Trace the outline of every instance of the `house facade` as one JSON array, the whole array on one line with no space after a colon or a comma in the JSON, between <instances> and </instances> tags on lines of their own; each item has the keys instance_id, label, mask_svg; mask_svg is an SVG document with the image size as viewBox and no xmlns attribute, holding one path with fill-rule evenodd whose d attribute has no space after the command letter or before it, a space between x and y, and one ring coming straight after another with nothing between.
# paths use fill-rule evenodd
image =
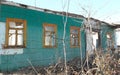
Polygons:
<instances>
[{"instance_id":1,"label":"house facade","mask_svg":"<svg viewBox=\"0 0 120 75\"><path fill-rule=\"evenodd\" d=\"M66 17L64 14L66 13L59 13L36 8L34 7L27 6L11 2L2 2L2 3L0 6L0 30L0 45L1 43L0 50L0 69L3 70L10 70L17 69L21 67L26 67L30 65L28 61L27 62L28 58L32 63L34 66L41 65L39 66L49 65L54 63L58 61L58 59L64 59L63 46L63 40L65 41L66 46L66 50L67 56L66 54L67 60L73 59L72 58L80 56L80 47L82 48L83 55L85 55L85 35L84 31L81 31L80 33L80 28L82 24L83 20L78 18L68 16L67 18L66 31L66 36L64 40L63 38L64 28L64 22ZM74 21L74 20L78 20L80 22L79 23ZM82 46L80 46L80 42L84 45Z\"/></svg>"},{"instance_id":2,"label":"house facade","mask_svg":"<svg viewBox=\"0 0 120 75\"><path fill-rule=\"evenodd\" d=\"M89 44L88 40L87 40L86 36L88 37L85 29L83 29L87 22L85 22L86 18L82 17L84 16L68 13L68 14L64 12L58 12L45 9L42 9L35 7L25 5L12 2L1 2L0 7L0 70L3 71L7 71L16 70L20 68L30 66L28 60L35 66L45 66L56 63L58 61L64 59L64 53L63 48L64 46L63 41L65 42L66 56L67 61L72 59L76 57L80 57L82 51L82 57L85 58L87 49L87 47ZM97 32L98 36L96 44L96 48L99 47L106 49L108 45L106 41L110 38L110 39L114 40L114 28L106 23L102 22L98 23L99 22L92 19L91 20L91 24L93 28L93 32ZM64 32L65 31L66 33L65 38L63 38ZM66 27L64 27L65 23L66 21ZM96 25L98 27L94 28ZM98 37L99 39L99 44L98 41ZM91 41L90 44L92 43ZM92 47L91 50L93 49Z\"/></svg>"}]
</instances>

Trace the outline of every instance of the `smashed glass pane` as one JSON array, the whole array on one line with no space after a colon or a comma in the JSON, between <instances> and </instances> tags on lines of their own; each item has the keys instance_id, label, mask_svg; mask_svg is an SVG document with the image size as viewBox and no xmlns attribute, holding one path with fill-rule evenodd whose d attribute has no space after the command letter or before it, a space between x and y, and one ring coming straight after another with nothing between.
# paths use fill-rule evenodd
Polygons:
<instances>
[{"instance_id":1,"label":"smashed glass pane","mask_svg":"<svg viewBox=\"0 0 120 75\"><path fill-rule=\"evenodd\" d=\"M76 34L78 34L78 30L73 29L72 28L71 33Z\"/></svg>"},{"instance_id":2,"label":"smashed glass pane","mask_svg":"<svg viewBox=\"0 0 120 75\"><path fill-rule=\"evenodd\" d=\"M98 32L92 32L92 37L93 47L97 48L98 42Z\"/></svg>"},{"instance_id":3,"label":"smashed glass pane","mask_svg":"<svg viewBox=\"0 0 120 75\"><path fill-rule=\"evenodd\" d=\"M46 35L45 40L45 45L48 46L50 45L50 37L47 37Z\"/></svg>"},{"instance_id":4,"label":"smashed glass pane","mask_svg":"<svg viewBox=\"0 0 120 75\"><path fill-rule=\"evenodd\" d=\"M15 34L11 34L13 35L9 36L9 37L8 41L9 39L8 45L14 46L16 41L15 37L16 39L16 35Z\"/></svg>"},{"instance_id":5,"label":"smashed glass pane","mask_svg":"<svg viewBox=\"0 0 120 75\"><path fill-rule=\"evenodd\" d=\"M54 31L54 27L50 26L45 26L45 31Z\"/></svg>"},{"instance_id":6,"label":"smashed glass pane","mask_svg":"<svg viewBox=\"0 0 120 75\"><path fill-rule=\"evenodd\" d=\"M50 32L45 32L45 36L50 36Z\"/></svg>"},{"instance_id":7,"label":"smashed glass pane","mask_svg":"<svg viewBox=\"0 0 120 75\"><path fill-rule=\"evenodd\" d=\"M106 35L109 40L111 37L111 36L112 35L108 34Z\"/></svg>"},{"instance_id":8,"label":"smashed glass pane","mask_svg":"<svg viewBox=\"0 0 120 75\"><path fill-rule=\"evenodd\" d=\"M79 41L78 38L75 38L75 46L78 46L79 45Z\"/></svg>"},{"instance_id":9,"label":"smashed glass pane","mask_svg":"<svg viewBox=\"0 0 120 75\"><path fill-rule=\"evenodd\" d=\"M48 46L55 46L55 30L53 26L46 26L44 27L45 29L45 45Z\"/></svg>"},{"instance_id":10,"label":"smashed glass pane","mask_svg":"<svg viewBox=\"0 0 120 75\"><path fill-rule=\"evenodd\" d=\"M19 25L21 26L16 26L16 28L23 28L23 24Z\"/></svg>"},{"instance_id":11,"label":"smashed glass pane","mask_svg":"<svg viewBox=\"0 0 120 75\"><path fill-rule=\"evenodd\" d=\"M23 23L21 22L9 22L10 29L11 28L23 28Z\"/></svg>"},{"instance_id":12,"label":"smashed glass pane","mask_svg":"<svg viewBox=\"0 0 120 75\"><path fill-rule=\"evenodd\" d=\"M9 22L10 29L11 28L15 28L16 26L15 22Z\"/></svg>"},{"instance_id":13,"label":"smashed glass pane","mask_svg":"<svg viewBox=\"0 0 120 75\"><path fill-rule=\"evenodd\" d=\"M79 39L78 34L71 34L71 45L74 46L78 46L79 44Z\"/></svg>"},{"instance_id":14,"label":"smashed glass pane","mask_svg":"<svg viewBox=\"0 0 120 75\"><path fill-rule=\"evenodd\" d=\"M78 46L79 44L78 38L71 38L71 45L74 46Z\"/></svg>"},{"instance_id":15,"label":"smashed glass pane","mask_svg":"<svg viewBox=\"0 0 120 75\"><path fill-rule=\"evenodd\" d=\"M45 35L45 45L50 46L54 46L55 44L55 36L54 32L46 32Z\"/></svg>"},{"instance_id":16,"label":"smashed glass pane","mask_svg":"<svg viewBox=\"0 0 120 75\"><path fill-rule=\"evenodd\" d=\"M71 37L74 38L78 38L78 35L74 34L71 34Z\"/></svg>"},{"instance_id":17,"label":"smashed glass pane","mask_svg":"<svg viewBox=\"0 0 120 75\"><path fill-rule=\"evenodd\" d=\"M16 22L16 26L20 26L24 24L21 22Z\"/></svg>"},{"instance_id":18,"label":"smashed glass pane","mask_svg":"<svg viewBox=\"0 0 120 75\"><path fill-rule=\"evenodd\" d=\"M18 35L19 34L23 34L23 30L17 30Z\"/></svg>"},{"instance_id":19,"label":"smashed glass pane","mask_svg":"<svg viewBox=\"0 0 120 75\"><path fill-rule=\"evenodd\" d=\"M10 29L9 32L11 34L15 34L16 32L16 30L14 30Z\"/></svg>"},{"instance_id":20,"label":"smashed glass pane","mask_svg":"<svg viewBox=\"0 0 120 75\"><path fill-rule=\"evenodd\" d=\"M17 38L17 45L23 45L23 35L18 35Z\"/></svg>"},{"instance_id":21,"label":"smashed glass pane","mask_svg":"<svg viewBox=\"0 0 120 75\"><path fill-rule=\"evenodd\" d=\"M71 39L71 45L74 46L75 44L74 40L76 39L72 38Z\"/></svg>"},{"instance_id":22,"label":"smashed glass pane","mask_svg":"<svg viewBox=\"0 0 120 75\"><path fill-rule=\"evenodd\" d=\"M50 35L53 36L51 38L52 42L51 43L52 46L55 46L55 34L54 33Z\"/></svg>"}]
</instances>

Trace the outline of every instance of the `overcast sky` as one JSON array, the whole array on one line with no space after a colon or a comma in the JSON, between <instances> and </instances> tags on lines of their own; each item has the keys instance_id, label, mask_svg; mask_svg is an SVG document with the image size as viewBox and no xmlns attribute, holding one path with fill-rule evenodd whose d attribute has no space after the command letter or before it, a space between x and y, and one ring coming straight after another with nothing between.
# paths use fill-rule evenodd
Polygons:
<instances>
[{"instance_id":1,"label":"overcast sky","mask_svg":"<svg viewBox=\"0 0 120 75\"><path fill-rule=\"evenodd\" d=\"M86 16L87 14L85 10L87 10L87 12L90 12L92 17L100 20L103 20L110 23L120 23L120 0L9 0L7 1L12 1L25 4L28 5L35 6L37 7L49 9L59 11L64 11L62 10L66 11L68 6L68 1L70 2L69 6L69 10L68 10L69 12L78 14ZM62 8L65 7L64 9Z\"/></svg>"}]
</instances>

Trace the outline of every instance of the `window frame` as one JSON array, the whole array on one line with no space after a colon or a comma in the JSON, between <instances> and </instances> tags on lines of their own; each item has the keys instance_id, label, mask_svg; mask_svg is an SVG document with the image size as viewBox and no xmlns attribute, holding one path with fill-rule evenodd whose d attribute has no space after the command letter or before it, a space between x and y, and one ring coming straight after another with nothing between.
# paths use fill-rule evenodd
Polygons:
<instances>
[{"instance_id":1,"label":"window frame","mask_svg":"<svg viewBox=\"0 0 120 75\"><path fill-rule=\"evenodd\" d=\"M80 47L80 27L75 26L71 26L70 29L70 47L72 48L76 48ZM71 34L73 34L71 31L73 30L77 30L78 32L77 36L78 34L78 45L77 46L73 46L72 43Z\"/></svg>"},{"instance_id":2,"label":"window frame","mask_svg":"<svg viewBox=\"0 0 120 75\"><path fill-rule=\"evenodd\" d=\"M6 29L5 42L4 48L25 48L26 46L26 20L19 19L13 18L7 18L6 21ZM22 30L23 32L23 45L17 45L18 40L15 40L15 45L9 45L9 30L11 29L16 30L18 32L18 30ZM23 28L10 28L10 26L9 22L19 22L23 23ZM14 35L17 36L18 36L18 34L18 33ZM18 37L14 38L17 39L18 39Z\"/></svg>"},{"instance_id":3,"label":"window frame","mask_svg":"<svg viewBox=\"0 0 120 75\"><path fill-rule=\"evenodd\" d=\"M45 23L43 24L43 46L44 48L56 48L57 47L57 40L56 40L56 37L57 37L57 27L56 24L49 24L49 23ZM45 32L48 32L48 31L45 31L45 28L46 26L49 26L49 27L54 27L54 33L55 33L55 45L53 46L52 45L45 45ZM50 32L50 31L49 31Z\"/></svg>"},{"instance_id":4,"label":"window frame","mask_svg":"<svg viewBox=\"0 0 120 75\"><path fill-rule=\"evenodd\" d=\"M112 48L110 47L115 46L113 44L112 33L108 32L106 34L106 41L107 47Z\"/></svg>"}]
</instances>

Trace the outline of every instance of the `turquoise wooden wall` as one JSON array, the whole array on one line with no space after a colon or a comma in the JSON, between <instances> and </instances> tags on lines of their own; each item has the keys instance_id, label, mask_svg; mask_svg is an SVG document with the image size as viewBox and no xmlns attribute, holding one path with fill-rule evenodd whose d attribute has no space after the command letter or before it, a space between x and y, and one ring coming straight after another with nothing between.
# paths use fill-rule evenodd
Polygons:
<instances>
[{"instance_id":1,"label":"turquoise wooden wall","mask_svg":"<svg viewBox=\"0 0 120 75\"><path fill-rule=\"evenodd\" d=\"M24 50L23 54L7 55L0 55L1 61L0 66L0 70L3 71L9 71L21 68L22 67L30 66L30 65L27 60L28 58L31 61L34 66L40 65L41 66L46 66L54 63L57 62L58 58L64 59L63 56L63 48L62 41L60 39L62 39L63 35L63 18L64 16L47 13L23 8L13 6L5 5L1 5L0 20L0 22L6 22L6 18L12 18L23 19L27 21L27 31L26 29L27 35L27 46ZM57 36L59 39L57 39L57 47L55 48L43 48L43 23L57 24ZM75 57L80 57L80 49L78 48L70 48L70 26L74 26L81 27L82 22L83 20L75 18L68 17L67 25L66 30L66 39L65 37L66 46L67 60L69 60ZM85 55L85 32L83 31L81 31L81 47L83 54L83 58ZM75 20L81 21L79 22L81 23L76 22Z\"/></svg>"},{"instance_id":2,"label":"turquoise wooden wall","mask_svg":"<svg viewBox=\"0 0 120 75\"><path fill-rule=\"evenodd\" d=\"M108 46L107 48L107 38L106 34L109 33L111 34L112 38L112 39L115 43L115 36L114 29L111 25L110 27L109 25L104 23L105 24L101 24L101 34L100 32L101 40L101 46L104 51L107 50Z\"/></svg>"}]
</instances>

